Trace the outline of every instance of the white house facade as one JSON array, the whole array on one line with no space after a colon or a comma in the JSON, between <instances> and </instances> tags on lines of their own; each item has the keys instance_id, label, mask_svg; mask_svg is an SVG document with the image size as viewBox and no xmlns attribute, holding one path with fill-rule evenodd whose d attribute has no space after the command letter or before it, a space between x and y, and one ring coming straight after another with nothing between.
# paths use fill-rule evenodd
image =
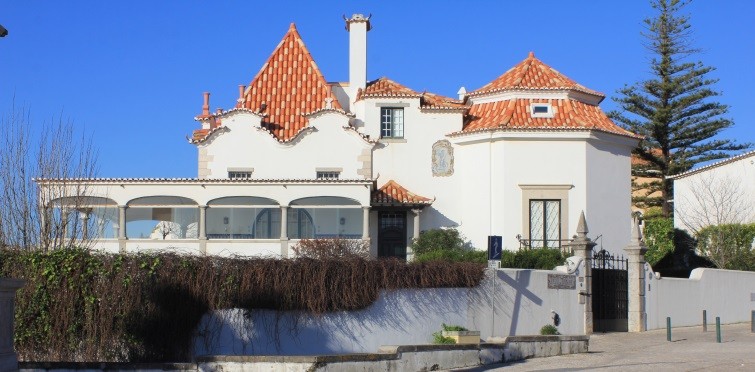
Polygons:
<instances>
[{"instance_id":1,"label":"white house facade","mask_svg":"<svg viewBox=\"0 0 755 372\"><path fill-rule=\"evenodd\" d=\"M573 234L581 211L586 213L592 237L601 235L604 248L618 253L630 239L630 153L641 138L613 124L598 106L605 96L582 86L537 59L533 54L486 85L470 93L461 88L458 99L416 91L386 77L367 81L366 41L371 19L356 14L345 22L349 35L349 82L327 83L293 24L250 84L238 86L238 100L226 110L210 111L210 93L205 93L199 129L195 130L189 142L198 148L198 176L191 179L125 179L37 180L42 188L50 190L86 185L86 196L73 202L68 198L53 198L46 206L85 220L85 235L95 241L95 247L109 251L171 249L205 254L291 257L291 247L301 239L338 237L369 240L372 256L411 258L411 240L428 229L456 228L479 249L485 249L488 235L502 235L505 248L516 249L521 245L558 247Z\"/></svg>"},{"instance_id":2,"label":"white house facade","mask_svg":"<svg viewBox=\"0 0 755 372\"><path fill-rule=\"evenodd\" d=\"M724 160L688 171L671 177L674 187L674 227L694 233L707 226L714 225L738 223L755 223L755 151L751 151Z\"/></svg>"}]
</instances>

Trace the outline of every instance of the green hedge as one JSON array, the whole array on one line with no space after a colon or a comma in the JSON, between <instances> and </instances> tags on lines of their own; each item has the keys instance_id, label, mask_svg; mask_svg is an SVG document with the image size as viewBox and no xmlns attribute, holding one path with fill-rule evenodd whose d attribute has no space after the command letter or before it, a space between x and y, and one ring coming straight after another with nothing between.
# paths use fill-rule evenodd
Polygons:
<instances>
[{"instance_id":1,"label":"green hedge","mask_svg":"<svg viewBox=\"0 0 755 372\"><path fill-rule=\"evenodd\" d=\"M544 270L551 270L560 265L563 265L567 257L558 249L544 248L533 249L514 251L508 251L506 250L502 252L501 267L506 268L537 269Z\"/></svg>"},{"instance_id":2,"label":"green hedge","mask_svg":"<svg viewBox=\"0 0 755 372\"><path fill-rule=\"evenodd\" d=\"M483 279L485 264L436 262L408 263L395 260L335 259L324 260L304 259L240 259L169 254L99 254L79 249L61 249L46 253L0 249L0 277L25 278L26 284L17 294L15 347L22 361L128 361L133 362L188 361L193 333L202 316L212 310L232 308L251 309L299 310L317 313L363 309L376 300L381 290L442 287L475 287Z\"/></svg>"},{"instance_id":3,"label":"green hedge","mask_svg":"<svg viewBox=\"0 0 755 372\"><path fill-rule=\"evenodd\" d=\"M656 217L644 220L644 237L648 250L645 255L645 259L652 267L668 254L674 252L674 235L673 218Z\"/></svg>"},{"instance_id":4,"label":"green hedge","mask_svg":"<svg viewBox=\"0 0 755 372\"><path fill-rule=\"evenodd\" d=\"M719 268L733 270L755 271L755 250L753 250L753 241L755 238L755 224L724 224L726 225L710 226L705 228L700 231L697 236L699 253L708 258Z\"/></svg>"}]
</instances>

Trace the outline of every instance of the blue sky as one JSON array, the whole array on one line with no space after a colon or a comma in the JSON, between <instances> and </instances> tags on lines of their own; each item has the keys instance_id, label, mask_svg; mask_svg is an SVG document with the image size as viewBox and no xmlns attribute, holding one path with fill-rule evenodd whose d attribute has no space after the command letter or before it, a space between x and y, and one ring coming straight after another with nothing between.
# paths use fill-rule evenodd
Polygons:
<instances>
[{"instance_id":1,"label":"blue sky","mask_svg":"<svg viewBox=\"0 0 755 372\"><path fill-rule=\"evenodd\" d=\"M280 1L269 2L235 1L5 1L0 1L0 22L10 33L0 40L0 114L6 115L12 105L28 107L36 124L62 115L93 135L99 149L100 175L104 177L196 177L196 149L184 139L199 125L192 118L201 112L202 92L211 91L211 109L232 107L238 94L237 85L249 83L294 21L327 81L348 80L348 36L341 16L356 13L372 14L373 29L368 33L368 80L385 76L417 90L454 96L461 85L470 90L479 88L534 52L538 58L578 82L608 95L601 106L606 112L616 107L610 98L621 86L649 77L649 55L642 45L643 19L654 14L647 1L331 1ZM729 116L736 125L723 133L723 137L755 143L755 113L752 102L755 73L752 65L755 54L755 1L706 1L698 0L685 9L692 19L694 45L704 51L696 58L717 68L710 77L721 79L715 88L723 93L720 101L731 106Z\"/></svg>"}]
</instances>

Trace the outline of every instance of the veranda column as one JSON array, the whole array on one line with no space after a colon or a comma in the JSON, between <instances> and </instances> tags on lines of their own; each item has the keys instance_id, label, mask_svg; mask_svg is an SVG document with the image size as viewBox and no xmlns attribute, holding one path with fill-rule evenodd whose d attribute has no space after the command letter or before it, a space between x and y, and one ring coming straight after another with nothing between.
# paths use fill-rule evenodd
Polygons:
<instances>
[{"instance_id":1,"label":"veranda column","mask_svg":"<svg viewBox=\"0 0 755 372\"><path fill-rule=\"evenodd\" d=\"M287 216L288 206L280 206L281 214L280 238L281 244L281 256L287 259L288 255L288 245L289 241L287 231Z\"/></svg>"},{"instance_id":2,"label":"veranda column","mask_svg":"<svg viewBox=\"0 0 755 372\"><path fill-rule=\"evenodd\" d=\"M628 254L628 332L643 332L647 330L646 326L647 312L646 314L645 283L645 255L647 248L641 237L638 218L634 218L632 226L630 243L624 249Z\"/></svg>"},{"instance_id":3,"label":"veranda column","mask_svg":"<svg viewBox=\"0 0 755 372\"><path fill-rule=\"evenodd\" d=\"M412 243L416 239L418 239L420 234L420 214L423 210L418 208L416 209L412 209L411 211L413 214L413 222ZM412 249L410 244L407 250L407 259L411 254L412 261L414 257L414 253Z\"/></svg>"},{"instance_id":4,"label":"veranda column","mask_svg":"<svg viewBox=\"0 0 755 372\"><path fill-rule=\"evenodd\" d=\"M573 255L581 259L584 264L584 272L579 279L583 282L584 286L579 291L579 302L584 305L584 334L589 335L593 333L592 291L592 274L591 269L592 249L597 244L587 237L588 229L583 211L581 213L577 228L577 234L569 245L573 251Z\"/></svg>"},{"instance_id":5,"label":"veranda column","mask_svg":"<svg viewBox=\"0 0 755 372\"><path fill-rule=\"evenodd\" d=\"M81 221L82 225L82 241L87 241L88 237L88 225L90 217L90 214L91 210L89 209L79 210L79 217Z\"/></svg>"},{"instance_id":6,"label":"veranda column","mask_svg":"<svg viewBox=\"0 0 755 372\"><path fill-rule=\"evenodd\" d=\"M198 235L200 250L203 254L206 254L206 246L207 242L206 231L206 211L208 207L207 205L199 205L199 219L198 223L199 227Z\"/></svg>"},{"instance_id":7,"label":"veranda column","mask_svg":"<svg viewBox=\"0 0 755 372\"><path fill-rule=\"evenodd\" d=\"M126 249L126 214L127 205L118 205L119 213L119 231L118 235L119 245L119 250L124 253Z\"/></svg>"},{"instance_id":8,"label":"veranda column","mask_svg":"<svg viewBox=\"0 0 755 372\"><path fill-rule=\"evenodd\" d=\"M370 239L369 230L369 219L370 207L368 206L364 206L362 207L363 211L363 224L362 239L364 240L368 240Z\"/></svg>"}]
</instances>

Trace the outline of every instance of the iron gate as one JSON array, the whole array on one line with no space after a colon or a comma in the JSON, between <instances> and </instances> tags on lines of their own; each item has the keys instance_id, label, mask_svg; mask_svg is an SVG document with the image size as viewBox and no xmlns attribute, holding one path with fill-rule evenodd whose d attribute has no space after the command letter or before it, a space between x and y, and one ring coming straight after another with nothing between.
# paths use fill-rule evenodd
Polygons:
<instances>
[{"instance_id":1,"label":"iron gate","mask_svg":"<svg viewBox=\"0 0 755 372\"><path fill-rule=\"evenodd\" d=\"M592 296L593 332L628 332L628 273L627 269L628 261L623 256L617 257L602 249L593 255L592 266Z\"/></svg>"}]
</instances>

